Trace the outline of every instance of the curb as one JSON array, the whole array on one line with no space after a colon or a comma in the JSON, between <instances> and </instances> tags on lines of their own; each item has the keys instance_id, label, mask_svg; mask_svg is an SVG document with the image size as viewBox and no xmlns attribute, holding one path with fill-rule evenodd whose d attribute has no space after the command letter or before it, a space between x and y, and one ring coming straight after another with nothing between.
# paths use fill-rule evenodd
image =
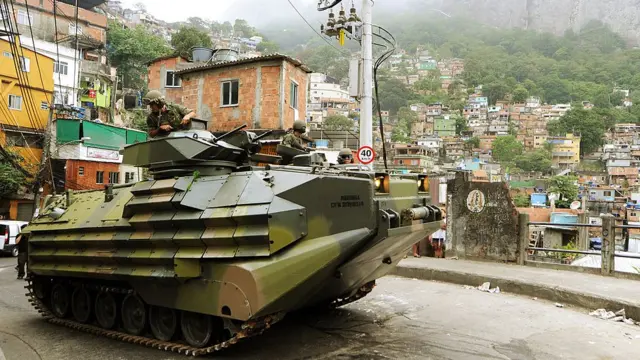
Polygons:
<instances>
[{"instance_id":1,"label":"curb","mask_svg":"<svg viewBox=\"0 0 640 360\"><path fill-rule=\"evenodd\" d=\"M555 287L500 277L454 271L404 266L399 265L389 274L402 277L464 285L478 286L485 282L490 282L492 287L499 286L500 290L509 293L539 298L555 302L576 306L590 311L600 308L615 311L625 308L626 316L635 320L640 320L640 304L635 304L609 297L584 293L557 286Z\"/></svg>"}]
</instances>

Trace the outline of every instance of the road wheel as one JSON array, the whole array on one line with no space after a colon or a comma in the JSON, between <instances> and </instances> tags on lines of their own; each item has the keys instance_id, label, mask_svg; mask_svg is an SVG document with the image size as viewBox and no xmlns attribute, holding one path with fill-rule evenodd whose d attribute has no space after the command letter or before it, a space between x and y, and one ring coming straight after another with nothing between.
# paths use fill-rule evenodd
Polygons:
<instances>
[{"instance_id":1,"label":"road wheel","mask_svg":"<svg viewBox=\"0 0 640 360\"><path fill-rule=\"evenodd\" d=\"M212 316L208 315L190 312L182 311L181 318L181 327L182 333L187 343L192 346L198 348L207 347L214 338L214 332L217 330L222 331L222 328L218 329L215 329L214 322Z\"/></svg>"},{"instance_id":2,"label":"road wheel","mask_svg":"<svg viewBox=\"0 0 640 360\"><path fill-rule=\"evenodd\" d=\"M178 325L178 317L175 310L163 307L151 306L149 312L149 322L151 331L155 338L164 341L171 341L175 335Z\"/></svg>"},{"instance_id":3,"label":"road wheel","mask_svg":"<svg viewBox=\"0 0 640 360\"><path fill-rule=\"evenodd\" d=\"M60 284L55 284L52 289L51 294L51 310L54 315L59 318L64 318L68 315L70 306L70 298L68 290L66 287Z\"/></svg>"},{"instance_id":4,"label":"road wheel","mask_svg":"<svg viewBox=\"0 0 640 360\"><path fill-rule=\"evenodd\" d=\"M141 298L133 294L129 294L124 299L122 305L122 320L123 326L126 332L133 335L140 335L145 331L147 323L147 312L146 307Z\"/></svg>"},{"instance_id":5,"label":"road wheel","mask_svg":"<svg viewBox=\"0 0 640 360\"><path fill-rule=\"evenodd\" d=\"M98 323L102 328L107 329L112 329L116 326L117 318L117 314L118 310L116 301L114 297L111 293L102 292L97 295L95 303L95 311L96 319Z\"/></svg>"},{"instance_id":6,"label":"road wheel","mask_svg":"<svg viewBox=\"0 0 640 360\"><path fill-rule=\"evenodd\" d=\"M78 322L83 323L87 323L91 318L93 305L91 295L84 287L77 287L74 291L72 295L71 302L71 311L73 316Z\"/></svg>"},{"instance_id":7,"label":"road wheel","mask_svg":"<svg viewBox=\"0 0 640 360\"><path fill-rule=\"evenodd\" d=\"M14 257L17 257L19 255L19 251L17 246L16 246L14 247L13 247L11 251L11 255Z\"/></svg>"}]
</instances>

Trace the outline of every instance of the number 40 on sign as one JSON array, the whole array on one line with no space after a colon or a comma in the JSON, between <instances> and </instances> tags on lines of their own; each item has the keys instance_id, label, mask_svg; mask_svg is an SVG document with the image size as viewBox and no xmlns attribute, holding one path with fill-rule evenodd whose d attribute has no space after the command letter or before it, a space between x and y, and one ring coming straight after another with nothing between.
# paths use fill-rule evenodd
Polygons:
<instances>
[{"instance_id":1,"label":"number 40 on sign","mask_svg":"<svg viewBox=\"0 0 640 360\"><path fill-rule=\"evenodd\" d=\"M363 146L358 149L357 155L358 159L361 164L367 165L371 163L375 160L375 152L373 148L369 146Z\"/></svg>"}]
</instances>

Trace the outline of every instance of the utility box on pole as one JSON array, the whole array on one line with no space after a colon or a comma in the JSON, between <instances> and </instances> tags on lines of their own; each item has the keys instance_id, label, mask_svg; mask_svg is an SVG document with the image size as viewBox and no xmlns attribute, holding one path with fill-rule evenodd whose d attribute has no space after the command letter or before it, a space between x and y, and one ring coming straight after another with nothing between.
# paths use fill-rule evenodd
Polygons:
<instances>
[{"instance_id":1,"label":"utility box on pole","mask_svg":"<svg viewBox=\"0 0 640 360\"><path fill-rule=\"evenodd\" d=\"M359 57L350 59L349 68L349 96L357 100L361 98L362 92L362 61Z\"/></svg>"}]
</instances>

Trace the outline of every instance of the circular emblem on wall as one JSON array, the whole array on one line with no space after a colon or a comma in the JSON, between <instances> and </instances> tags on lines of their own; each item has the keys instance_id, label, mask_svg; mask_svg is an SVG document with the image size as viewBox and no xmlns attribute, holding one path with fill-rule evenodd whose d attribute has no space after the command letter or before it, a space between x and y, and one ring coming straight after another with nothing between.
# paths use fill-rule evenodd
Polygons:
<instances>
[{"instance_id":1,"label":"circular emblem on wall","mask_svg":"<svg viewBox=\"0 0 640 360\"><path fill-rule=\"evenodd\" d=\"M471 212L475 213L479 213L484 209L485 205L485 197L484 193L479 190L474 190L469 193L467 200L467 207Z\"/></svg>"}]
</instances>

